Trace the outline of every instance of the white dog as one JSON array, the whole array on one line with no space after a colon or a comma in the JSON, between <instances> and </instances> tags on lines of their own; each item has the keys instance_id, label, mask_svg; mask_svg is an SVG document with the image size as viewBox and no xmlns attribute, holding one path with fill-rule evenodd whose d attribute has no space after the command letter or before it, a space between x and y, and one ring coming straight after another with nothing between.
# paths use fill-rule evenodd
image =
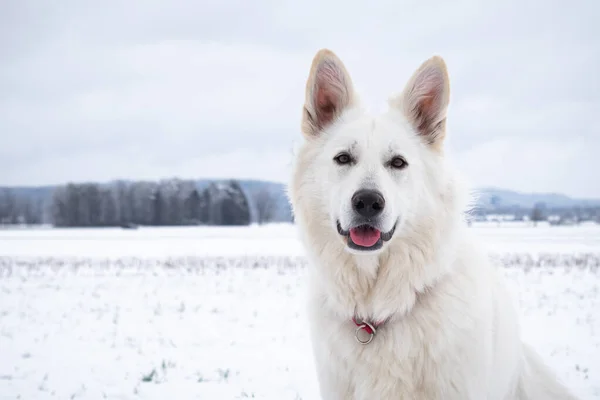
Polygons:
<instances>
[{"instance_id":1,"label":"white dog","mask_svg":"<svg viewBox=\"0 0 600 400\"><path fill-rule=\"evenodd\" d=\"M316 54L309 74L301 128L305 139L297 155L289 194L303 242L311 262L309 284L309 310L311 334L321 394L324 399L454 399L491 400L518 399L549 400L574 398L557 380L531 348L521 342L516 310L499 274L488 261L485 251L479 248L463 219L468 200L443 155L447 108L449 101L449 79L443 58L434 57L424 62L412 76L401 94L389 101L389 110L382 115L370 116L361 108L350 77L342 62L330 50L321 50Z\"/></svg>"}]
</instances>

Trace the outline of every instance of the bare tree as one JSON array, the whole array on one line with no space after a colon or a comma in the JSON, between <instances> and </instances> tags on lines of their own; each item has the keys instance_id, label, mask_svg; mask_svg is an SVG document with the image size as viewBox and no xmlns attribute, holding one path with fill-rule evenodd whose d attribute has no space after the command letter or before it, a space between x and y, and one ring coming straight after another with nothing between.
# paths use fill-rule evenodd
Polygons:
<instances>
[{"instance_id":1,"label":"bare tree","mask_svg":"<svg viewBox=\"0 0 600 400\"><path fill-rule=\"evenodd\" d=\"M545 219L544 212L544 208L545 208L543 203L536 203L533 208L531 214L531 219L535 227L539 221L543 221Z\"/></svg>"},{"instance_id":2,"label":"bare tree","mask_svg":"<svg viewBox=\"0 0 600 400\"><path fill-rule=\"evenodd\" d=\"M264 224L273 221L275 217L277 202L276 202L272 192L271 192L265 187L260 190L256 195L255 198L257 214L257 222L260 224Z\"/></svg>"}]
</instances>

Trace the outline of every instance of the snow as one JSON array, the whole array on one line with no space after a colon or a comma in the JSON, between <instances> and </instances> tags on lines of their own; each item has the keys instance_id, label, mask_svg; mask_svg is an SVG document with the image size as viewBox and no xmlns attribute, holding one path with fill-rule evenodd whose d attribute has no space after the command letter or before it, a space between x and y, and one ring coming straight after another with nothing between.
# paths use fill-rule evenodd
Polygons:
<instances>
[{"instance_id":1,"label":"snow","mask_svg":"<svg viewBox=\"0 0 600 400\"><path fill-rule=\"evenodd\" d=\"M600 224L583 224L579 226L551 226L545 223L540 223L536 228L528 224L517 222L499 224L493 223L474 224L473 228L488 245L489 251L501 253L505 252L538 254L548 252L566 254L591 252L600 253Z\"/></svg>"},{"instance_id":2,"label":"snow","mask_svg":"<svg viewBox=\"0 0 600 400\"><path fill-rule=\"evenodd\" d=\"M143 228L136 230L106 229L38 229L0 230L0 399L167 399L317 399L318 393L304 311L304 280L306 265L294 226L275 225L262 227L229 228ZM600 226L559 227L482 224L472 227L487 241L495 259L505 265L503 271L517 294L521 308L524 340L532 344L581 399L600 399Z\"/></svg>"},{"instance_id":3,"label":"snow","mask_svg":"<svg viewBox=\"0 0 600 400\"><path fill-rule=\"evenodd\" d=\"M274 255L302 255L303 251L297 239L297 233L290 225L282 224L269 226L231 227L145 227L135 230L116 228L49 229L0 231L0 255L19 256L44 256L119 257L130 257L213 256Z\"/></svg>"}]
</instances>

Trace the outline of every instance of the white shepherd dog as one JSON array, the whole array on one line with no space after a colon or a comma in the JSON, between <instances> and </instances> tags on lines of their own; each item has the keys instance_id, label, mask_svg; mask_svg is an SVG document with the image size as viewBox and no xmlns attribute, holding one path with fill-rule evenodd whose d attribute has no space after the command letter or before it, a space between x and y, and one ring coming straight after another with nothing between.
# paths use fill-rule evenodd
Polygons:
<instances>
[{"instance_id":1,"label":"white shepherd dog","mask_svg":"<svg viewBox=\"0 0 600 400\"><path fill-rule=\"evenodd\" d=\"M547 400L575 398L559 382L532 349L521 342L516 309L501 277L473 237L464 220L468 197L444 158L443 144L446 133L446 112L449 101L449 78L443 58L434 57L424 62L411 77L400 95L390 100L388 112L373 117L362 109L347 70L335 54L325 48L316 54L309 74L301 128L305 138L296 158L289 194L303 242L311 262L309 284L309 314L311 335L322 399L349 399L428 399L494 400L515 399Z\"/></svg>"}]
</instances>

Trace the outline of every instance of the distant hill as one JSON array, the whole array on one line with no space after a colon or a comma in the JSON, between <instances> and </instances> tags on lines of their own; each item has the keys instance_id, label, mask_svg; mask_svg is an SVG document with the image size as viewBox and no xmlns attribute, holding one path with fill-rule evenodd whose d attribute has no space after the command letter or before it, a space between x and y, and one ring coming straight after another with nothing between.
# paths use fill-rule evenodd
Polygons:
<instances>
[{"instance_id":1,"label":"distant hill","mask_svg":"<svg viewBox=\"0 0 600 400\"><path fill-rule=\"evenodd\" d=\"M474 193L477 199L476 205L480 208L486 210L517 208L524 209L532 209L537 203L542 203L548 208L570 208L579 207L583 208L590 207L600 207L600 199L579 199L570 197L563 194L555 193L526 193L497 188L485 187L477 189Z\"/></svg>"}]
</instances>

